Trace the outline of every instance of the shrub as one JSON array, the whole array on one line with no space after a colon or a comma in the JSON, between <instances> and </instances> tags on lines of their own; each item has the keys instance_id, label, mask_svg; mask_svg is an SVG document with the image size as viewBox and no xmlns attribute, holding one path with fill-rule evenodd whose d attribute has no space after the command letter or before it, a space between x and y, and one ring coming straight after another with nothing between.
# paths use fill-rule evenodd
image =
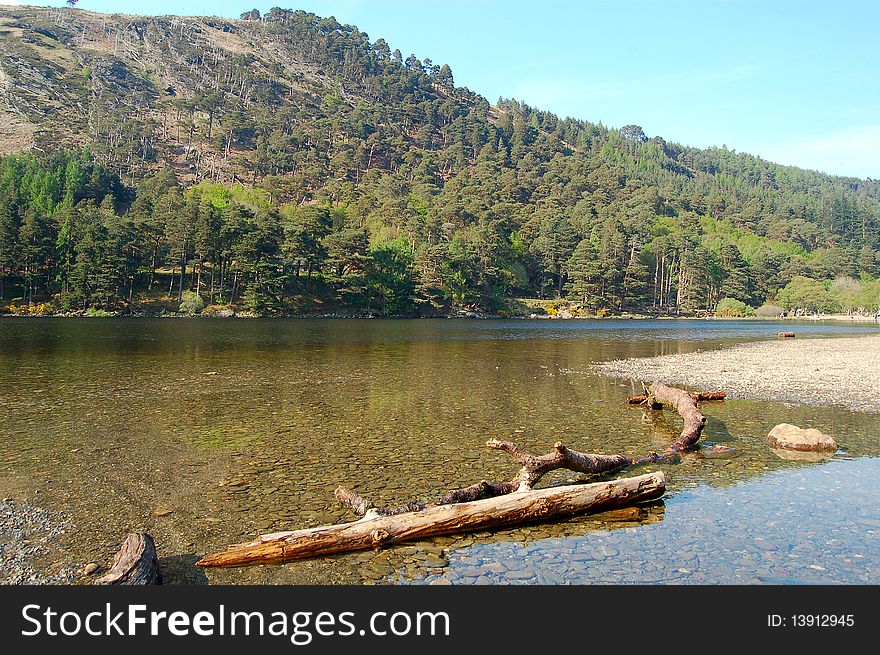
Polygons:
<instances>
[{"instance_id":1,"label":"shrub","mask_svg":"<svg viewBox=\"0 0 880 655\"><path fill-rule=\"evenodd\" d=\"M179 313L184 315L191 316L201 313L205 307L205 303L199 294L191 291L186 291L182 294L182 298L178 310Z\"/></svg>"},{"instance_id":2,"label":"shrub","mask_svg":"<svg viewBox=\"0 0 880 655\"><path fill-rule=\"evenodd\" d=\"M39 303L31 305L25 304L21 304L17 305L11 304L5 307L0 307L0 314L10 314L20 316L47 316L55 314L59 308L51 301L49 302Z\"/></svg>"},{"instance_id":3,"label":"shrub","mask_svg":"<svg viewBox=\"0 0 880 655\"><path fill-rule=\"evenodd\" d=\"M219 317L232 317L236 314L232 305L225 305L213 304L206 306L202 312L202 316Z\"/></svg>"},{"instance_id":4,"label":"shrub","mask_svg":"<svg viewBox=\"0 0 880 655\"><path fill-rule=\"evenodd\" d=\"M113 315L109 312L105 310L92 307L90 307L85 311L84 316L89 317L109 317Z\"/></svg>"},{"instance_id":5,"label":"shrub","mask_svg":"<svg viewBox=\"0 0 880 655\"><path fill-rule=\"evenodd\" d=\"M755 314L759 317L779 317L784 311L782 307L771 303L767 303L756 309Z\"/></svg>"},{"instance_id":6,"label":"shrub","mask_svg":"<svg viewBox=\"0 0 880 655\"><path fill-rule=\"evenodd\" d=\"M723 298L718 303L715 310L715 315L719 317L747 317L755 315L755 310L751 307L740 301L732 298Z\"/></svg>"},{"instance_id":7,"label":"shrub","mask_svg":"<svg viewBox=\"0 0 880 655\"><path fill-rule=\"evenodd\" d=\"M48 316L54 314L57 309L53 303L49 302L36 304L29 308L29 314L32 316Z\"/></svg>"},{"instance_id":8,"label":"shrub","mask_svg":"<svg viewBox=\"0 0 880 655\"><path fill-rule=\"evenodd\" d=\"M802 276L796 276L777 294L777 300L786 310L802 310L808 313L832 313L839 310L839 302L829 288L832 283L820 280L816 280Z\"/></svg>"}]
</instances>

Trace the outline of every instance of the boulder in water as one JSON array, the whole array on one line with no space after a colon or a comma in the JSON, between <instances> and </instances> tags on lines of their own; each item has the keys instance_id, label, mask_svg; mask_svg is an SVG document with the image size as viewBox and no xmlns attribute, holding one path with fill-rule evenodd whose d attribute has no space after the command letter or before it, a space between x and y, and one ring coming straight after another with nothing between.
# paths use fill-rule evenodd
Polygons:
<instances>
[{"instance_id":1,"label":"boulder in water","mask_svg":"<svg viewBox=\"0 0 880 655\"><path fill-rule=\"evenodd\" d=\"M835 452L838 448L837 444L833 438L814 428L804 429L794 425L784 423L774 427L767 436L767 443L773 449L779 449L809 452Z\"/></svg>"}]
</instances>

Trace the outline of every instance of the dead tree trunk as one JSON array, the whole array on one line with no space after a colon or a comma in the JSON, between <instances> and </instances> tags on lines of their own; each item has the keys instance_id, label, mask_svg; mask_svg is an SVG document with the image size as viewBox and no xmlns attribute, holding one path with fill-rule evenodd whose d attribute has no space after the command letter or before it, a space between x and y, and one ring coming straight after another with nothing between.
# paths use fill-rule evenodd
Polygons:
<instances>
[{"instance_id":1,"label":"dead tree trunk","mask_svg":"<svg viewBox=\"0 0 880 655\"><path fill-rule=\"evenodd\" d=\"M335 497L362 518L356 522L312 529L263 535L254 542L232 546L225 551L204 558L197 563L202 566L239 566L274 563L340 552L358 550L433 536L463 532L623 507L638 502L659 498L665 490L665 479L662 472L590 485L572 485L537 491L531 489L544 475L553 470L566 469L594 475L615 472L636 464L665 461L663 455L654 454L642 459L633 459L620 455L596 455L574 451L557 441L553 453L537 456L526 452L513 443L494 439L487 442L488 447L506 452L522 467L511 481L491 483L484 480L468 487L452 490L431 504L412 502L398 507L380 508L368 500L342 487L336 490ZM678 461L678 453L672 453L673 461Z\"/></svg>"},{"instance_id":2,"label":"dead tree trunk","mask_svg":"<svg viewBox=\"0 0 880 655\"><path fill-rule=\"evenodd\" d=\"M131 533L127 537L119 550L116 554L110 571L94 583L100 585L158 585L162 583L162 575L153 538L148 533Z\"/></svg>"},{"instance_id":3,"label":"dead tree trunk","mask_svg":"<svg viewBox=\"0 0 880 655\"><path fill-rule=\"evenodd\" d=\"M680 437L670 445L666 452L677 453L691 449L699 439L706 422L706 418L699 410L693 397L688 392L668 386L655 380L648 390L646 404L651 408L660 408L664 405L668 405L675 409L685 422Z\"/></svg>"},{"instance_id":4,"label":"dead tree trunk","mask_svg":"<svg viewBox=\"0 0 880 655\"><path fill-rule=\"evenodd\" d=\"M584 485L574 485L506 494L500 497L468 502L434 506L418 511L381 516L367 514L364 518L350 523L265 535L252 542L232 546L222 552L205 557L196 564L207 567L230 567L284 562L336 553L377 548L397 543L494 527L513 525L617 508L658 498L665 492L665 478L662 471L630 478Z\"/></svg>"}]
</instances>

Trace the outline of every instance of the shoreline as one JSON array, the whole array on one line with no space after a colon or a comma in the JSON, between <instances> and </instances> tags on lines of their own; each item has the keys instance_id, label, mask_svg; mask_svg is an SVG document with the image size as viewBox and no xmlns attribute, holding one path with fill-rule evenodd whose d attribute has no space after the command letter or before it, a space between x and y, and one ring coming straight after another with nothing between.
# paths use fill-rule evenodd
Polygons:
<instances>
[{"instance_id":1,"label":"shoreline","mask_svg":"<svg viewBox=\"0 0 880 655\"><path fill-rule=\"evenodd\" d=\"M880 326L880 316L862 315L825 315L785 317L733 317L624 314L599 316L555 316L531 314L504 315L473 311L464 311L456 313L429 315L388 315L338 312L289 314L257 314L246 312L219 315L199 314L183 314L175 312L105 312L93 315L83 312L73 312L38 314L18 313L0 313L0 319L10 318L15 319L82 318L96 319L109 318L144 319L202 319L211 320L234 319L244 320L253 319L281 319L304 320L327 319L358 320L432 320L445 319L555 321L599 321L622 320L646 321L650 320L667 321L709 321L746 323L753 322L799 323L808 322L837 322Z\"/></svg>"},{"instance_id":2,"label":"shoreline","mask_svg":"<svg viewBox=\"0 0 880 655\"><path fill-rule=\"evenodd\" d=\"M695 389L725 391L729 398L753 399L798 404L843 406L853 411L880 414L880 334L868 334L856 336L750 342L716 350L609 361L594 365L593 369L599 376L647 381L657 379Z\"/></svg>"}]
</instances>

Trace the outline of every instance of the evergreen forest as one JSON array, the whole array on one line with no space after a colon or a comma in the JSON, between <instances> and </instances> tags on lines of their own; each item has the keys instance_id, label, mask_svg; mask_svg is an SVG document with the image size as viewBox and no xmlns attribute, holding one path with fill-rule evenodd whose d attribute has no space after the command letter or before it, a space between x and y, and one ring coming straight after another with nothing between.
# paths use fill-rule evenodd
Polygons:
<instances>
[{"instance_id":1,"label":"evergreen forest","mask_svg":"<svg viewBox=\"0 0 880 655\"><path fill-rule=\"evenodd\" d=\"M532 311L517 299L558 301L577 314L776 315L780 313L877 312L880 307L880 181L838 177L770 162L726 147L699 149L647 134L636 124L619 128L555 115L510 98L491 101L456 83L451 67L403 53L349 25L297 10L248 11L241 19L108 16L77 10L4 7L0 17L0 306L17 313L169 311L277 315L341 312L351 315L422 316L475 312L509 315Z\"/></svg>"}]
</instances>

